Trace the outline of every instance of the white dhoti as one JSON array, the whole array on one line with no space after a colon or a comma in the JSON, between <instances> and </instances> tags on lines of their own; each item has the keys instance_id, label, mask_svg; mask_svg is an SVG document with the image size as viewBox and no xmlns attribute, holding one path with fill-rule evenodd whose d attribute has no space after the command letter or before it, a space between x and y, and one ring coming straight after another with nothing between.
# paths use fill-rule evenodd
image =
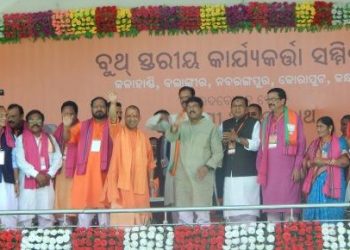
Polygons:
<instances>
[{"instance_id":1,"label":"white dhoti","mask_svg":"<svg viewBox=\"0 0 350 250\"><path fill-rule=\"evenodd\" d=\"M35 189L24 189L24 179L23 179L20 192L19 199L19 210L54 209L54 200L55 196L52 181L50 181L50 184L51 185ZM43 214L38 216L39 226L44 227L52 226L54 222L54 216L51 214ZM19 221L22 226L31 226L31 221L34 217L34 215L19 215Z\"/></svg>"},{"instance_id":2,"label":"white dhoti","mask_svg":"<svg viewBox=\"0 0 350 250\"><path fill-rule=\"evenodd\" d=\"M224 191L223 200L224 206L255 205L260 205L260 187L257 181L257 176L249 176L247 177L225 177L224 182ZM259 210L224 210L224 218L239 216L259 216Z\"/></svg>"},{"instance_id":3,"label":"white dhoti","mask_svg":"<svg viewBox=\"0 0 350 250\"><path fill-rule=\"evenodd\" d=\"M0 183L0 210L13 210L17 211L18 209L18 200L15 193L14 184L4 182L3 176ZM5 216L0 216L0 224L4 225L5 228L13 228L17 227L17 216L15 215L3 215Z\"/></svg>"}]
</instances>

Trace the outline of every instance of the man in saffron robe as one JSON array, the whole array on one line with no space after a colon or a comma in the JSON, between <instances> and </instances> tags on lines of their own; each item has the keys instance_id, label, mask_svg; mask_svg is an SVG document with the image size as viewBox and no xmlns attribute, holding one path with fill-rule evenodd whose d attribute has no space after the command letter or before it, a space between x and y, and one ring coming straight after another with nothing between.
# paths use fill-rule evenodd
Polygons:
<instances>
[{"instance_id":1,"label":"man in saffron robe","mask_svg":"<svg viewBox=\"0 0 350 250\"><path fill-rule=\"evenodd\" d=\"M18 192L18 169L14 167L12 154L14 145L13 138L11 134L11 130L6 124L7 118L6 120L7 114L6 110L4 106L0 106L0 201L0 210L18 210L18 198L17 200ZM9 215L7 216L0 216L0 226L1 224L6 228L15 228L17 225L17 216L13 215Z\"/></svg>"},{"instance_id":2,"label":"man in saffron robe","mask_svg":"<svg viewBox=\"0 0 350 250\"><path fill-rule=\"evenodd\" d=\"M61 152L63 156L63 164L61 169L57 175L55 181L55 209L71 209L71 194L72 182L75 170L77 153L77 145L73 143L66 143L64 136L64 126L63 121L55 131L54 136L58 143L60 147ZM62 104L61 108L61 112L62 118L69 116L73 117L73 123L70 127L75 125L78 121L77 117L78 113L78 107L76 103L72 101L67 101ZM63 225L63 215L57 215L58 220L60 225ZM71 224L72 216L69 216L66 223Z\"/></svg>"},{"instance_id":3,"label":"man in saffron robe","mask_svg":"<svg viewBox=\"0 0 350 250\"><path fill-rule=\"evenodd\" d=\"M20 172L19 179L20 185L19 206L19 210L53 209L55 195L52 181L62 164L62 156L55 138L43 131L44 115L38 110L31 110L26 116L26 120L28 128L25 128L22 135L17 138L16 143L16 159ZM53 226L54 218L51 214L38 215L38 222L40 227L48 227ZM19 215L20 226L31 227L33 215Z\"/></svg>"},{"instance_id":4,"label":"man in saffron robe","mask_svg":"<svg viewBox=\"0 0 350 250\"><path fill-rule=\"evenodd\" d=\"M221 162L223 157L223 153L220 134L218 128L208 119L203 116L203 101L198 97L192 97L186 101L186 110L189 120L185 121L179 117L177 120L166 133L166 138L172 142L178 140L180 141L178 165L175 178L175 196L176 206L180 207L203 206L212 206L212 200L214 181L214 175L216 167L221 167ZM194 212L179 212L179 222L187 224L197 223L210 224L210 218L209 212L205 211L201 212L195 212L196 216L196 220L194 221Z\"/></svg>"},{"instance_id":5,"label":"man in saffron robe","mask_svg":"<svg viewBox=\"0 0 350 250\"><path fill-rule=\"evenodd\" d=\"M138 125L140 121L140 111L138 107L131 105L126 108L125 113L125 126L121 126L120 123L115 124L116 128L113 139L113 151L110 166L106 180L104 190L104 196L111 205L112 208L145 208L150 207L150 200L149 189L154 188L153 171L155 165L152 148L148 138L143 132L138 129ZM144 224L149 222L151 215L147 213L119 213L111 215L111 225L125 225ZM111 100L111 104L109 112L110 116L115 115L116 101L116 96L110 95ZM112 121L117 119L110 118Z\"/></svg>"},{"instance_id":6,"label":"man in saffron robe","mask_svg":"<svg viewBox=\"0 0 350 250\"><path fill-rule=\"evenodd\" d=\"M261 143L258 153L257 159L258 181L262 187L263 204L267 205L280 204L299 204L301 201L301 197L302 165L305 148L305 139L302 122L299 116L293 111L286 107L287 96L284 90L280 88L274 88L268 91L266 102L267 101L270 111L264 118L262 122ZM274 221L289 220L289 209L275 209L273 210L267 210L267 217L269 221Z\"/></svg>"},{"instance_id":7,"label":"man in saffron robe","mask_svg":"<svg viewBox=\"0 0 350 250\"><path fill-rule=\"evenodd\" d=\"M112 146L112 142L109 131L109 123L107 113L107 100L102 97L96 97L90 102L92 118L78 123L69 129L70 126L73 122L73 118L70 114L63 118L64 128L64 135L68 142L77 145L77 155L76 170L73 179L71 194L71 205L73 209L87 209L106 208L106 204L100 201L100 198L108 169ZM94 216L93 214L79 214L78 219L78 225L81 227L90 227ZM98 214L99 225L109 225L109 219L107 214Z\"/></svg>"}]
</instances>

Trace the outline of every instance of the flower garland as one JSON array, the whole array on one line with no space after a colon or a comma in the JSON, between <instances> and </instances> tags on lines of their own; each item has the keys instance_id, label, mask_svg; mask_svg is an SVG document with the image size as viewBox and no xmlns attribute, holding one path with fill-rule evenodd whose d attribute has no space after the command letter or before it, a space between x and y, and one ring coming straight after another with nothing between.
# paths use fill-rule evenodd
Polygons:
<instances>
[{"instance_id":1,"label":"flower garland","mask_svg":"<svg viewBox=\"0 0 350 250\"><path fill-rule=\"evenodd\" d=\"M270 27L276 27L280 28L287 27L295 27L295 13L294 11L295 7L295 3L277 2L279 3L273 3L268 6L268 13L267 15L268 19L268 23Z\"/></svg>"},{"instance_id":2,"label":"flower garland","mask_svg":"<svg viewBox=\"0 0 350 250\"><path fill-rule=\"evenodd\" d=\"M277 224L275 230L276 234L275 235L276 239L275 244L275 250L307 250L322 249L323 243L321 226L319 222L305 222L299 221L301 222L293 222L281 223Z\"/></svg>"},{"instance_id":3,"label":"flower garland","mask_svg":"<svg viewBox=\"0 0 350 250\"><path fill-rule=\"evenodd\" d=\"M29 230L25 229L22 231L22 235L21 250L29 250L34 249L38 250L45 249L71 249L71 230L67 229L39 229Z\"/></svg>"},{"instance_id":4,"label":"flower garland","mask_svg":"<svg viewBox=\"0 0 350 250\"><path fill-rule=\"evenodd\" d=\"M313 19L316 13L315 7L314 7L312 3L297 3L296 5L295 12L296 10L295 16L296 14L296 27L300 29L311 27L312 23L313 23Z\"/></svg>"},{"instance_id":5,"label":"flower garland","mask_svg":"<svg viewBox=\"0 0 350 250\"><path fill-rule=\"evenodd\" d=\"M337 4L333 4L332 13L332 25L338 26L345 25L349 25L350 23L350 4L336 3Z\"/></svg>"},{"instance_id":6,"label":"flower garland","mask_svg":"<svg viewBox=\"0 0 350 250\"><path fill-rule=\"evenodd\" d=\"M94 8L84 8L76 10L58 11L49 11L33 13L21 13L5 14L1 17L4 21L3 28L0 22L0 43L17 41L23 38L36 38L40 37L74 39L82 36L91 37L95 34L102 37L106 34L112 34L117 32L121 35L136 35L140 32L147 30L156 34L174 33L209 32L248 30L250 31L254 28L260 31L263 27L267 30L288 29L296 27L296 31L316 31L322 28L330 29L350 26L350 4L335 3L335 4L323 1L290 3L277 1L268 3L256 2L250 2L246 5L240 4L230 6L218 5L190 6L143 6L130 9L113 6L105 6Z\"/></svg>"},{"instance_id":7,"label":"flower garland","mask_svg":"<svg viewBox=\"0 0 350 250\"><path fill-rule=\"evenodd\" d=\"M209 31L216 32L220 30L224 30L227 29L227 23L225 13L225 6L223 5L217 5L211 6L205 5L200 8L200 12L201 22L200 29L203 31Z\"/></svg>"},{"instance_id":8,"label":"flower garland","mask_svg":"<svg viewBox=\"0 0 350 250\"><path fill-rule=\"evenodd\" d=\"M71 17L70 11L57 11L59 12L54 12L52 16L52 25L57 36L66 35L72 35L74 34L74 30L71 24L71 20L70 15Z\"/></svg>"},{"instance_id":9,"label":"flower garland","mask_svg":"<svg viewBox=\"0 0 350 250\"><path fill-rule=\"evenodd\" d=\"M248 10L248 6L241 4L237 5L231 6L230 7L226 7L226 13L228 26L233 29L237 28L241 28L248 27L250 26Z\"/></svg>"},{"instance_id":10,"label":"flower garland","mask_svg":"<svg viewBox=\"0 0 350 250\"><path fill-rule=\"evenodd\" d=\"M95 13L95 20L97 31L97 32L101 33L116 32L116 24L117 10L116 6L109 6L107 7L97 7Z\"/></svg>"},{"instance_id":11,"label":"flower garland","mask_svg":"<svg viewBox=\"0 0 350 250\"><path fill-rule=\"evenodd\" d=\"M235 249L251 249L264 250L262 249L270 250L274 249L275 235L274 237L275 225L271 223L249 223L251 224L231 225L227 225L225 228L225 244L223 247L224 250Z\"/></svg>"},{"instance_id":12,"label":"flower garland","mask_svg":"<svg viewBox=\"0 0 350 250\"><path fill-rule=\"evenodd\" d=\"M136 226L134 227L125 229L125 232L123 244L125 250L134 249L146 250L147 249L164 249L168 250L173 249L174 232L172 227L154 226L148 226L150 227L142 226Z\"/></svg>"},{"instance_id":13,"label":"flower garland","mask_svg":"<svg viewBox=\"0 0 350 250\"><path fill-rule=\"evenodd\" d=\"M200 12L200 7L196 6L190 7L192 6L181 6L179 10L179 19L180 17L179 24L179 29L186 31L192 31L197 30L199 29L201 25Z\"/></svg>"},{"instance_id":14,"label":"flower garland","mask_svg":"<svg viewBox=\"0 0 350 250\"><path fill-rule=\"evenodd\" d=\"M104 249L119 250L123 249L123 245L124 231L120 229L110 228L76 228L72 235L72 242L73 248L78 250L97 249L95 250Z\"/></svg>"},{"instance_id":15,"label":"flower garland","mask_svg":"<svg viewBox=\"0 0 350 250\"><path fill-rule=\"evenodd\" d=\"M191 250L194 249L222 249L224 242L225 232L225 228L223 225L219 225L201 226L197 225L195 226L177 226L175 229L175 244L174 248L177 249Z\"/></svg>"},{"instance_id":16,"label":"flower garland","mask_svg":"<svg viewBox=\"0 0 350 250\"><path fill-rule=\"evenodd\" d=\"M0 231L0 249L3 250L19 250L20 248L21 240L22 236L21 231L17 230L3 230L5 231Z\"/></svg>"},{"instance_id":17,"label":"flower garland","mask_svg":"<svg viewBox=\"0 0 350 250\"><path fill-rule=\"evenodd\" d=\"M263 28L267 28L268 26L268 4L266 3L253 2L249 2L248 7L248 14L250 18L251 24L252 22L253 27L257 27L258 29Z\"/></svg>"},{"instance_id":18,"label":"flower garland","mask_svg":"<svg viewBox=\"0 0 350 250\"><path fill-rule=\"evenodd\" d=\"M332 23L332 9L333 3L330 2L330 3L318 1L317 0L314 4L315 11L316 11L313 21L313 25L322 26L330 26Z\"/></svg>"},{"instance_id":19,"label":"flower garland","mask_svg":"<svg viewBox=\"0 0 350 250\"><path fill-rule=\"evenodd\" d=\"M75 10L71 12L70 11L71 25L73 28L73 34L78 35L84 35L91 36L89 35L94 34L98 31L95 25L95 9L86 9L81 9Z\"/></svg>"},{"instance_id":20,"label":"flower garland","mask_svg":"<svg viewBox=\"0 0 350 250\"><path fill-rule=\"evenodd\" d=\"M126 8L118 8L117 11L117 17L116 21L117 31L120 33L126 33L130 31L131 30L132 22L131 18L132 14L130 9Z\"/></svg>"},{"instance_id":21,"label":"flower garland","mask_svg":"<svg viewBox=\"0 0 350 250\"><path fill-rule=\"evenodd\" d=\"M337 222L339 223L323 223L322 225L323 247L322 249L333 249L331 250L340 249L349 249L350 247L350 233L349 226L350 228L350 223L347 225L342 222Z\"/></svg>"}]
</instances>

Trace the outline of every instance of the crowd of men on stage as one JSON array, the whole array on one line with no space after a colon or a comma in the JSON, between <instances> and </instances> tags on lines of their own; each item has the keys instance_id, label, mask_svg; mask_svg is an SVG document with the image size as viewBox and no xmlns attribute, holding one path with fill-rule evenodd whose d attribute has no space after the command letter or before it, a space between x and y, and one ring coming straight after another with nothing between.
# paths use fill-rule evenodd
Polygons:
<instances>
[{"instance_id":1,"label":"crowd of men on stage","mask_svg":"<svg viewBox=\"0 0 350 250\"><path fill-rule=\"evenodd\" d=\"M141 112L139 107L132 105L126 107L124 113L115 93L109 93L107 98L97 97L91 100L91 118L82 121L78 119L78 105L72 101L65 101L61 107L62 123L51 133L45 127L45 115L39 110L31 110L25 114L21 104L12 104L7 107L0 106L0 210L135 208L150 208L150 196L157 194L164 197L164 205L172 207L196 207L213 205L213 193L216 203L226 206L316 203L343 203L346 197L347 176L349 161L349 131L350 115L345 115L341 121L341 137L336 137L334 121L328 116L320 117L316 123L317 138L307 148L302 121L298 114L287 106L287 94L282 88L275 88L268 90L266 100L269 110L263 117L261 107L257 104L249 104L245 96L234 96L229 108L231 117L217 127L205 110L202 99L196 95L193 88L184 86L178 92L181 108L180 113L172 114L162 108L146 121L146 128L159 132L160 136L148 138L139 126ZM262 212L266 213L268 221L290 220L290 209L274 209L265 211L253 210L224 210L223 217L230 222L255 222ZM98 213L98 225L129 225L149 223L152 217L150 213ZM90 227L95 214L68 215L67 220L61 215L43 214L34 219L39 227L49 227L58 224L77 222L77 226ZM302 211L294 211L302 218L309 220L340 220L344 218L344 208L309 208ZM183 212L172 212L171 219L173 223L189 224L194 223L211 224L210 211ZM29 227L33 224L34 215L2 215L0 219L0 224L6 228Z\"/></svg>"}]
</instances>

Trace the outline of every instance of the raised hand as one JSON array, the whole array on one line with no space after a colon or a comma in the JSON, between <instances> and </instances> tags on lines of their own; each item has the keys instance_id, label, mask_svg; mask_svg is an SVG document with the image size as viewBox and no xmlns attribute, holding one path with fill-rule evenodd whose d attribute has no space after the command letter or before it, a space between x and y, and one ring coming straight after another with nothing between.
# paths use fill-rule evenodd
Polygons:
<instances>
[{"instance_id":1,"label":"raised hand","mask_svg":"<svg viewBox=\"0 0 350 250\"><path fill-rule=\"evenodd\" d=\"M117 98L117 94L114 92L112 91L108 93L107 98L108 101L115 104L115 102L116 104L118 99Z\"/></svg>"}]
</instances>

